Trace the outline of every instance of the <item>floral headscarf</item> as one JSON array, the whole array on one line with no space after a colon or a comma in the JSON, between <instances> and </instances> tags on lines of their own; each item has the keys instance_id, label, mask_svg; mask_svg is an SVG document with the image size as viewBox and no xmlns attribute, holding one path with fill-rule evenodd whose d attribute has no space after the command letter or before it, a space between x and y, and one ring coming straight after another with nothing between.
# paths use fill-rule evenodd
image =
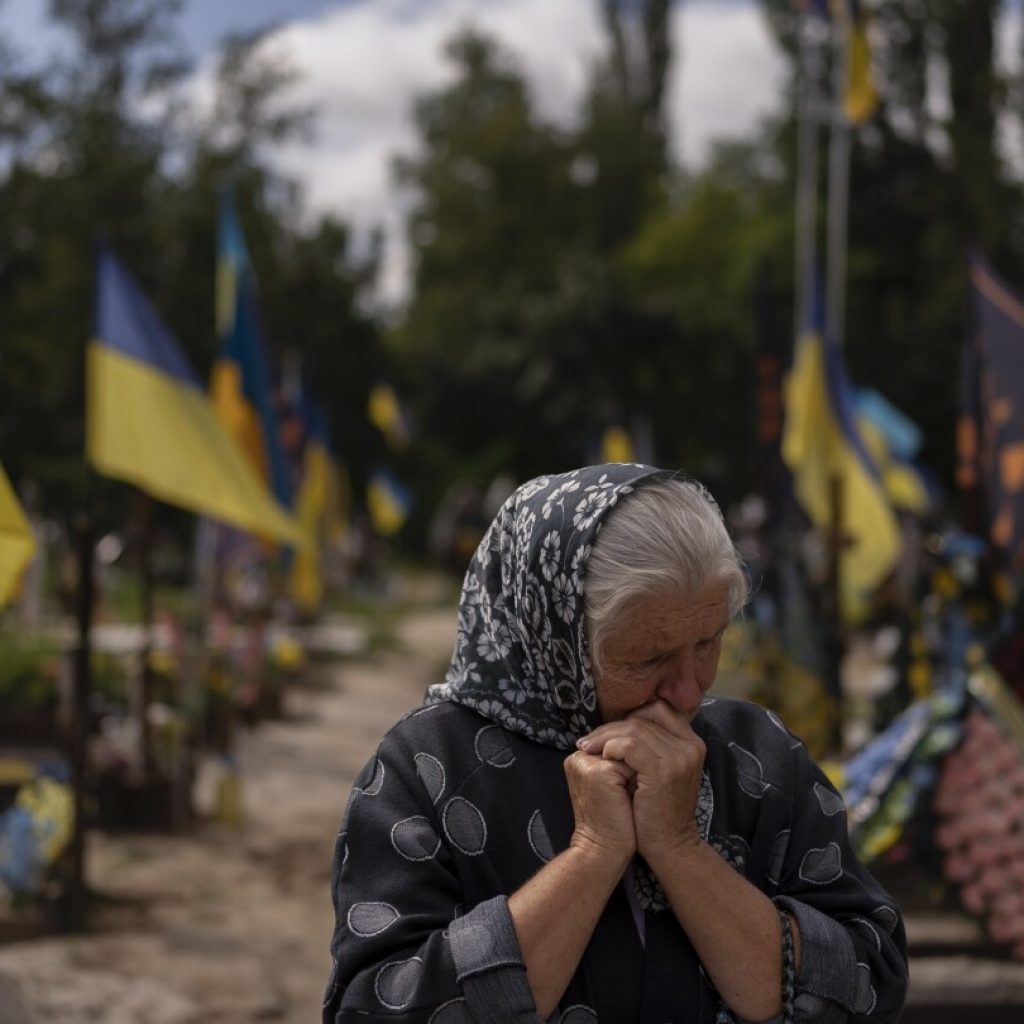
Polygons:
<instances>
[{"instance_id":1,"label":"floral headscarf","mask_svg":"<svg viewBox=\"0 0 1024 1024\"><path fill-rule=\"evenodd\" d=\"M503 505L480 544L467 570L460 600L456 646L445 681L427 689L428 703L448 700L471 707L504 728L553 748L572 750L577 739L600 724L584 620L584 568L590 550L605 518L620 498L632 492L637 483L679 475L637 464L605 464L534 479L520 486Z\"/></svg>"}]
</instances>

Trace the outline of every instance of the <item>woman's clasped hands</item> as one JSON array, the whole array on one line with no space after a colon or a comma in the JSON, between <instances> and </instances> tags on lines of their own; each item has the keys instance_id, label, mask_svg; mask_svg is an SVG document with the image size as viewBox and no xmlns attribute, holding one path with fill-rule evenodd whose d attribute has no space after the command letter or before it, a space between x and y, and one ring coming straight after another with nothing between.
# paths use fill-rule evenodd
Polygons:
<instances>
[{"instance_id":1,"label":"woman's clasped hands","mask_svg":"<svg viewBox=\"0 0 1024 1024\"><path fill-rule=\"evenodd\" d=\"M577 742L577 751L565 761L565 771L575 817L574 843L593 847L627 862L638 851L657 873L658 862L678 855L701 841L694 818L706 747L683 714L661 699L643 705L620 720L603 724Z\"/></svg>"}]
</instances>

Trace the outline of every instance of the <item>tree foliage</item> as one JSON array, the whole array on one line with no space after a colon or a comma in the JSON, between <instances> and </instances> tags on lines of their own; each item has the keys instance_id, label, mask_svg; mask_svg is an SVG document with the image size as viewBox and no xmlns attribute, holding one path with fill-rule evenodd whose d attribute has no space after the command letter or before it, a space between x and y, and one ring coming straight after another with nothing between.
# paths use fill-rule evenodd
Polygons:
<instances>
[{"instance_id":1,"label":"tree foliage","mask_svg":"<svg viewBox=\"0 0 1024 1024\"><path fill-rule=\"evenodd\" d=\"M414 388L420 418L439 456L481 480L503 468L519 475L579 463L607 422L628 416L653 389L648 374L633 356L660 345L664 334L657 318L630 301L616 255L662 198L661 137L640 115L605 67L599 69L579 127L568 131L543 122L533 108L523 76L493 42L471 33L455 39L447 52L456 69L456 83L422 100L416 112L422 151L398 164L402 182L416 195L409 231L415 255L412 299L392 342Z\"/></svg>"},{"instance_id":2,"label":"tree foliage","mask_svg":"<svg viewBox=\"0 0 1024 1024\"><path fill-rule=\"evenodd\" d=\"M960 347L969 326L966 259L972 246L986 254L1010 279L1024 284L1024 256L1020 227L1024 204L1021 183L1000 143L1000 132L1022 121L996 57L995 38L1000 19L1012 6L1000 0L902 0L871 6L873 69L880 98L879 108L869 122L855 131L851 167L846 357L856 380L879 389L925 428L925 459L950 483L954 453L953 426L958 408ZM794 6L783 0L762 0L778 40L791 57L794 83L796 75Z\"/></svg>"},{"instance_id":3,"label":"tree foliage","mask_svg":"<svg viewBox=\"0 0 1024 1024\"><path fill-rule=\"evenodd\" d=\"M396 181L411 199L408 231L413 273L407 305L385 324L367 309L379 253L356 259L348 226L328 217L302 229L302 193L274 170L274 148L307 129L313 115L288 100L295 70L272 59L259 34L228 39L221 50L212 106L201 113L179 91L186 65L173 40L178 4L145 0L52 0L51 11L75 44L67 63L44 71L24 67L0 45L0 214L7 229L0 239L0 456L15 477L37 477L51 506L72 510L83 496L81 359L90 315L93 245L102 233L133 268L202 373L213 359L215 193L227 183L235 189L260 285L260 301L271 342L299 354L331 412L336 448L352 468L358 494L372 464L387 455L417 492L423 519L454 477L484 483L501 469L520 477L597 458L600 433L612 422L636 427L642 455L705 476L727 500L751 487L756 280L774 282L760 300L777 324L792 323L797 62L796 7L790 0L761 0L761 6L791 73L778 109L750 138L719 147L703 169L677 167L664 116L673 58L669 0L597 0L607 33L604 57L595 63L578 112L568 124L541 117L522 70L494 41L469 30L448 43L449 84L420 98L415 110L416 146L396 161ZM997 34L1010 0L894 0L873 6L873 60L882 104L853 135L845 357L857 382L878 388L925 428L927 461L951 479L960 343L967 327L966 252L978 245L1009 280L1024 283L1023 201L1017 155L1003 141L1021 128L1021 83L999 67ZM410 404L417 423L414 444L404 455L391 454L365 416L367 391L386 377ZM822 226L827 136L822 130Z\"/></svg>"},{"instance_id":4,"label":"tree foliage","mask_svg":"<svg viewBox=\"0 0 1024 1024\"><path fill-rule=\"evenodd\" d=\"M416 201L410 228L417 268L408 313L393 339L439 463L482 471L509 464L519 475L574 463L594 452L593 439L604 423L644 417L653 427L655 458L713 478L730 495L750 487L754 336L752 300L758 268L771 266L773 320L792 323L798 8L788 0L762 0L762 9L791 68L783 105L752 139L718 149L707 167L694 171L673 166L663 116L671 4L602 1L608 44L575 124L557 129L537 116L522 75L492 41L469 35L451 45L455 83L424 99L418 110L420 153L400 166ZM999 139L1008 122L1020 123L1011 82L997 68L995 32L1006 5L998 0L896 0L874 7L873 60L882 105L870 122L855 130L851 167L846 355L856 381L879 389L925 427L926 458L945 480L951 477L960 344L967 326L966 253L978 245L1013 279L1024 280L1020 231L1022 194ZM825 224L828 125L822 125L820 226ZM822 85L830 80L828 49L823 50Z\"/></svg>"},{"instance_id":5,"label":"tree foliage","mask_svg":"<svg viewBox=\"0 0 1024 1024\"><path fill-rule=\"evenodd\" d=\"M124 488L91 477L84 465L83 356L91 330L94 253L98 240L109 243L134 273L201 375L207 374L215 354L214 299L217 192L227 185L235 190L261 290L261 302L272 346L294 352L346 405L334 422L336 446L361 470L364 430L351 411L370 385L367 351L376 351L377 328L359 306L373 274L373 258L353 258L347 228L330 218L300 229L301 204L297 188L274 171L270 149L306 128L310 114L288 100L295 71L268 56L259 33L227 40L221 52L212 105L206 115L186 102L181 89L188 66L173 37L180 0L52 0L49 12L70 39L69 59L42 74L18 67L9 54L0 54L0 144L5 158L0 183L0 206L6 229L0 241L0 305L5 323L0 343L0 457L15 480L33 477L51 514L70 515L85 502L88 489L112 522L124 514Z\"/></svg>"}]
</instances>

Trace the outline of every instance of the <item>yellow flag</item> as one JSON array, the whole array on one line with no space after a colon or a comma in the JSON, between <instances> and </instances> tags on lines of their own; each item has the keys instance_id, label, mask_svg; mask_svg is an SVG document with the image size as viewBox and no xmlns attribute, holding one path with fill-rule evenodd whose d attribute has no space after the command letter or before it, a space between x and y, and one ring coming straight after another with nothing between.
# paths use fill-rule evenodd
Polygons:
<instances>
[{"instance_id":1,"label":"yellow flag","mask_svg":"<svg viewBox=\"0 0 1024 1024\"><path fill-rule=\"evenodd\" d=\"M844 538L840 554L840 577L843 590L844 610L849 618L863 607L863 597L880 585L893 569L900 554L901 538L899 523L885 493L883 485L854 421L849 387L837 350L827 347L815 332L802 337L786 386L786 409L781 452L793 475L795 495L812 522L823 530L831 524L831 480L837 476L842 482L841 522Z\"/></svg>"},{"instance_id":2,"label":"yellow flag","mask_svg":"<svg viewBox=\"0 0 1024 1024\"><path fill-rule=\"evenodd\" d=\"M221 521L258 536L263 536L301 545L302 533L294 519L274 498L217 417L209 397L175 341L125 269L110 252L103 252L100 259L96 336L88 346L86 368L86 456L99 473L134 484L160 500Z\"/></svg>"},{"instance_id":3,"label":"yellow flag","mask_svg":"<svg viewBox=\"0 0 1024 1024\"><path fill-rule=\"evenodd\" d=\"M13 596L20 582L22 573L35 553L36 542L28 522L4 471L0 465L0 607L4 606Z\"/></svg>"},{"instance_id":4,"label":"yellow flag","mask_svg":"<svg viewBox=\"0 0 1024 1024\"><path fill-rule=\"evenodd\" d=\"M316 437L307 443L303 461L303 480L297 496L295 514L306 537L306 545L294 558L288 586L296 601L307 611L315 611L320 604L323 594L323 581L321 569L323 543L330 492L330 459L324 444Z\"/></svg>"},{"instance_id":5,"label":"yellow flag","mask_svg":"<svg viewBox=\"0 0 1024 1024\"><path fill-rule=\"evenodd\" d=\"M633 462L635 457L631 437L628 431L620 426L614 425L605 430L602 440L602 456L601 461L607 463L626 463Z\"/></svg>"},{"instance_id":6,"label":"yellow flag","mask_svg":"<svg viewBox=\"0 0 1024 1024\"><path fill-rule=\"evenodd\" d=\"M367 486L366 503L375 531L382 536L389 537L398 533L405 523L413 504L411 493L387 469L378 469L372 474Z\"/></svg>"},{"instance_id":7,"label":"yellow flag","mask_svg":"<svg viewBox=\"0 0 1024 1024\"><path fill-rule=\"evenodd\" d=\"M389 384L379 383L372 389L368 398L367 414L371 422L383 433L389 444L394 448L399 449L409 442L408 425L397 394Z\"/></svg>"},{"instance_id":8,"label":"yellow flag","mask_svg":"<svg viewBox=\"0 0 1024 1024\"><path fill-rule=\"evenodd\" d=\"M848 72L844 103L844 111L847 119L854 124L864 123L872 114L879 102L873 74L870 47L867 35L867 18L862 5L856 0L850 0L846 18L848 37Z\"/></svg>"},{"instance_id":9,"label":"yellow flag","mask_svg":"<svg viewBox=\"0 0 1024 1024\"><path fill-rule=\"evenodd\" d=\"M857 422L862 437L879 470L887 494L893 506L920 515L928 510L930 501L926 485L920 473L911 465L895 457L891 451L880 428L862 415Z\"/></svg>"}]
</instances>

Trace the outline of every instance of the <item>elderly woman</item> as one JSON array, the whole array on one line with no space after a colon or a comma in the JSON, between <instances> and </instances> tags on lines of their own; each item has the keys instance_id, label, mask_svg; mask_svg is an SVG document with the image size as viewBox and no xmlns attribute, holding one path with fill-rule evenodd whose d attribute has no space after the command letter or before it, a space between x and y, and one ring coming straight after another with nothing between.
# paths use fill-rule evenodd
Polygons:
<instances>
[{"instance_id":1,"label":"elderly woman","mask_svg":"<svg viewBox=\"0 0 1024 1024\"><path fill-rule=\"evenodd\" d=\"M711 697L724 631L747 597L746 575L714 502L699 484L665 471L634 465L604 465L537 479L520 487L502 507L472 560L463 584L456 646L446 680L388 733L353 789L337 844L332 883L336 920L324 1022L420 1021L441 1024L554 1020L570 1024L761 1021L893 1021L902 1008L907 978L905 937L898 907L856 859L848 841L843 800L776 716L750 703Z\"/></svg>"}]
</instances>

